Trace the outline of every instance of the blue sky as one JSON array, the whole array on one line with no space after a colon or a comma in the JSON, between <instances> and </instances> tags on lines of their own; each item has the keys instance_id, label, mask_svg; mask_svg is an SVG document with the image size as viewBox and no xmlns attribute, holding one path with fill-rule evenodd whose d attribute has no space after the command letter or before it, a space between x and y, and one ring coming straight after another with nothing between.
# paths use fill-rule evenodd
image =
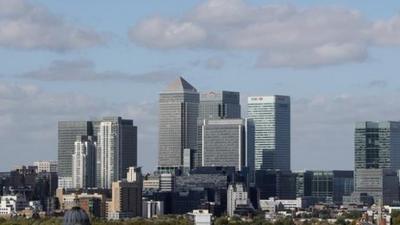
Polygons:
<instances>
[{"instance_id":1,"label":"blue sky","mask_svg":"<svg viewBox=\"0 0 400 225\"><path fill-rule=\"evenodd\" d=\"M284 94L292 97L292 169L353 169L353 125L358 120L400 120L399 88L400 24L400 1L377 2L372 0L338 1L250 1L228 0L188 1L179 0L131 1L126 0L115 3L107 1L0 0L0 59L2 63L0 74L0 140L2 144L0 171L41 159L57 159L57 120L84 120L109 115L120 115L133 119L139 127L139 162L147 171L155 168L157 157L158 94L176 75L182 75L200 91L215 90L241 91L243 114L246 114L246 96Z\"/></svg>"}]
</instances>

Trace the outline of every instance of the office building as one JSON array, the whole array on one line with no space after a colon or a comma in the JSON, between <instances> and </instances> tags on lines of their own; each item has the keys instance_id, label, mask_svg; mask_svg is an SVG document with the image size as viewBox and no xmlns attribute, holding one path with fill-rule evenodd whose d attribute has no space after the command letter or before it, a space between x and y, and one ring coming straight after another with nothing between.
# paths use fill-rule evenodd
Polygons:
<instances>
[{"instance_id":1,"label":"office building","mask_svg":"<svg viewBox=\"0 0 400 225\"><path fill-rule=\"evenodd\" d=\"M245 185L240 183L235 183L237 184L230 184L228 188L227 195L227 212L228 216L232 216L235 215L236 208L248 206L251 204L249 199L247 189L246 191Z\"/></svg>"},{"instance_id":2,"label":"office building","mask_svg":"<svg viewBox=\"0 0 400 225\"><path fill-rule=\"evenodd\" d=\"M280 96L277 95L273 96L264 96L248 97L248 117L254 121L255 127L255 166L256 170L267 170L269 169L290 170L290 141L291 137L290 132L291 121L290 116L290 96Z\"/></svg>"},{"instance_id":3,"label":"office building","mask_svg":"<svg viewBox=\"0 0 400 225\"><path fill-rule=\"evenodd\" d=\"M311 196L312 190L312 179L313 173L310 171L295 171L296 179L296 197L300 197Z\"/></svg>"},{"instance_id":4,"label":"office building","mask_svg":"<svg viewBox=\"0 0 400 225\"><path fill-rule=\"evenodd\" d=\"M174 174L168 173L164 173L160 174L160 191L163 192L171 192L175 190L175 180L176 178Z\"/></svg>"},{"instance_id":5,"label":"office building","mask_svg":"<svg viewBox=\"0 0 400 225\"><path fill-rule=\"evenodd\" d=\"M398 178L396 183L394 174L400 169L400 122L391 121L375 122L368 121L356 123L355 130L355 189L351 199L354 200L358 196L358 202L362 202L361 198L366 195L372 198L375 203L383 202L385 204L390 204L399 199L399 198L395 192L398 192Z\"/></svg>"},{"instance_id":6,"label":"office building","mask_svg":"<svg viewBox=\"0 0 400 225\"><path fill-rule=\"evenodd\" d=\"M137 165L137 127L133 125L133 121L123 119L120 117L106 117L98 124L97 161L98 162L97 169L97 177L98 187L105 188L111 188L112 183L121 179L126 178L127 169Z\"/></svg>"},{"instance_id":7,"label":"office building","mask_svg":"<svg viewBox=\"0 0 400 225\"><path fill-rule=\"evenodd\" d=\"M353 192L354 188L354 178L353 171L344 171L334 170L332 171L312 171L312 196L317 200L321 202L328 203L342 204L343 200L343 196L348 196Z\"/></svg>"},{"instance_id":8,"label":"office building","mask_svg":"<svg viewBox=\"0 0 400 225\"><path fill-rule=\"evenodd\" d=\"M282 199L296 199L296 174L289 171L277 171L257 170L255 173L255 186L258 190L260 199L267 199L271 197L276 197Z\"/></svg>"},{"instance_id":9,"label":"office building","mask_svg":"<svg viewBox=\"0 0 400 225\"><path fill-rule=\"evenodd\" d=\"M14 215L19 211L20 211L24 209L28 206L28 202L25 197L26 196L18 194L16 195L5 195L0 197L0 217L3 216L9 216Z\"/></svg>"},{"instance_id":10,"label":"office building","mask_svg":"<svg viewBox=\"0 0 400 225\"><path fill-rule=\"evenodd\" d=\"M212 92L201 93L200 97L199 114L199 120L210 119L236 119L241 118L240 94L239 92L223 91L210 91Z\"/></svg>"},{"instance_id":11,"label":"office building","mask_svg":"<svg viewBox=\"0 0 400 225\"><path fill-rule=\"evenodd\" d=\"M78 136L75 145L75 151L72 157L72 163L73 171L72 178L73 188L79 188L96 187L96 150L97 152L96 145L96 137L90 136Z\"/></svg>"},{"instance_id":12,"label":"office building","mask_svg":"<svg viewBox=\"0 0 400 225\"><path fill-rule=\"evenodd\" d=\"M369 121L365 122L360 122L356 123L355 134L355 169L381 168L389 168L395 170L400 170L400 122L389 121L379 122L372 122Z\"/></svg>"},{"instance_id":13,"label":"office building","mask_svg":"<svg viewBox=\"0 0 400 225\"><path fill-rule=\"evenodd\" d=\"M236 168L236 170L241 170L246 167L254 171L254 126L251 120L235 119L225 119L223 120L204 120L202 127L202 166L218 166L227 167L231 166Z\"/></svg>"},{"instance_id":14,"label":"office building","mask_svg":"<svg viewBox=\"0 0 400 225\"><path fill-rule=\"evenodd\" d=\"M142 217L144 218L148 218L148 219L162 216L163 214L164 216L164 202L162 201L144 200L143 201L143 206L142 213L143 213Z\"/></svg>"},{"instance_id":15,"label":"office building","mask_svg":"<svg viewBox=\"0 0 400 225\"><path fill-rule=\"evenodd\" d=\"M198 119L197 142L197 148L194 154L194 166L198 167L201 166L202 158L202 130L203 120L208 119L208 120L227 119L241 119L240 92L222 91L210 91L212 92L201 93L200 96L199 114Z\"/></svg>"},{"instance_id":16,"label":"office building","mask_svg":"<svg viewBox=\"0 0 400 225\"><path fill-rule=\"evenodd\" d=\"M112 183L112 199L109 204L108 213L108 219L117 220L126 218L141 217L142 215L142 187L143 185L142 180L141 169L139 168L129 167L127 175L127 179L122 180L118 181Z\"/></svg>"},{"instance_id":17,"label":"office building","mask_svg":"<svg viewBox=\"0 0 400 225\"><path fill-rule=\"evenodd\" d=\"M208 210L204 210L202 209L200 210L194 210L190 213L188 213L190 219L193 223L195 225L211 225L212 223L212 216L213 216Z\"/></svg>"},{"instance_id":18,"label":"office building","mask_svg":"<svg viewBox=\"0 0 400 225\"><path fill-rule=\"evenodd\" d=\"M36 173L47 172L56 173L57 171L57 165L58 165L57 161L37 161L33 163L35 167L37 167Z\"/></svg>"},{"instance_id":19,"label":"office building","mask_svg":"<svg viewBox=\"0 0 400 225\"><path fill-rule=\"evenodd\" d=\"M58 167L59 185L60 187L71 188L72 186L72 156L74 153L74 145L77 136L89 136L93 135L93 130L91 121L59 121L58 124Z\"/></svg>"},{"instance_id":20,"label":"office building","mask_svg":"<svg viewBox=\"0 0 400 225\"><path fill-rule=\"evenodd\" d=\"M169 85L167 89L160 94L159 105L160 114L159 129L159 168L172 168L182 167L184 158L183 153L184 149L196 149L197 138L197 122L199 106L199 94L194 87L181 77Z\"/></svg>"},{"instance_id":21,"label":"office building","mask_svg":"<svg viewBox=\"0 0 400 225\"><path fill-rule=\"evenodd\" d=\"M399 180L396 172L391 169L357 169L355 176L355 191L352 196L355 197L355 196L359 197L355 202L359 203L363 202L361 198L363 193L372 198L375 204L393 205L399 201Z\"/></svg>"}]
</instances>

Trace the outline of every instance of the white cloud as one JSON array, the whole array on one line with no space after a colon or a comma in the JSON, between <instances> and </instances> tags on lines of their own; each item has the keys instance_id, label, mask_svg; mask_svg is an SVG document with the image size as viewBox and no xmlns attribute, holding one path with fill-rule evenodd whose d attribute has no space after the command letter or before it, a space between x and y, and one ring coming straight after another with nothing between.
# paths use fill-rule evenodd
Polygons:
<instances>
[{"instance_id":1,"label":"white cloud","mask_svg":"<svg viewBox=\"0 0 400 225\"><path fill-rule=\"evenodd\" d=\"M96 46L104 41L102 35L90 29L76 26L65 21L63 18L52 13L45 7L31 2L27 0L0 0L0 47L23 49L40 49L56 51L64 51Z\"/></svg>"},{"instance_id":2,"label":"white cloud","mask_svg":"<svg viewBox=\"0 0 400 225\"><path fill-rule=\"evenodd\" d=\"M242 51L249 51L260 55L257 65L268 67L298 67L348 63L364 61L368 56L368 47L375 46L400 45L400 17L396 16L389 20L371 21L362 16L360 12L343 8L329 7L319 7L301 8L290 5L271 5L253 6L241 0L208 0L188 12L184 16L177 18L170 18L154 17L143 20L131 28L130 37L135 42L151 48L169 49L180 48L193 48ZM190 24L187 29L178 29L185 24ZM171 32L171 30L182 30L182 32Z\"/></svg>"},{"instance_id":3,"label":"white cloud","mask_svg":"<svg viewBox=\"0 0 400 225\"><path fill-rule=\"evenodd\" d=\"M136 29L130 30L130 35L132 40L136 40L140 43L148 47L165 48L187 47L191 47L196 45L205 39L206 33L203 29L197 26L191 22L181 22L155 17L147 20L143 21L136 25ZM162 40L159 42L156 40Z\"/></svg>"},{"instance_id":4,"label":"white cloud","mask_svg":"<svg viewBox=\"0 0 400 225\"><path fill-rule=\"evenodd\" d=\"M178 72L167 70L161 70L138 74L132 74L115 71L102 71L100 72L96 70L95 65L92 61L81 59L83 60L69 60L71 61L58 60L54 61L47 67L21 74L20 77L27 79L46 81L101 81L106 80L123 81L127 81L139 83L157 83L169 81L177 77Z\"/></svg>"}]
</instances>

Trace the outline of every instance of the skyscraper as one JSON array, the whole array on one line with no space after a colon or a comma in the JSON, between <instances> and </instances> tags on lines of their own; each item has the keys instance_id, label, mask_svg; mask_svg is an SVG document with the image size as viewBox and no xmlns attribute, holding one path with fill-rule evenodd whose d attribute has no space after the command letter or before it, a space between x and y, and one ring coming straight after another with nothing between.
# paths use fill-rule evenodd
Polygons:
<instances>
[{"instance_id":1,"label":"skyscraper","mask_svg":"<svg viewBox=\"0 0 400 225\"><path fill-rule=\"evenodd\" d=\"M159 135L159 168L172 168L181 167L183 164L183 152L185 148L192 149L196 149L197 120L198 116L199 100L199 94L194 87L181 77L178 78L178 79L169 85L167 89L160 94L159 104L160 108Z\"/></svg>"},{"instance_id":2,"label":"skyscraper","mask_svg":"<svg viewBox=\"0 0 400 225\"><path fill-rule=\"evenodd\" d=\"M198 119L197 142L197 148L194 152L194 166L201 166L202 160L202 130L203 120L206 119L214 120L221 119L240 119L241 117L240 92L224 91L211 91L209 92L201 93L200 97L199 114Z\"/></svg>"},{"instance_id":3,"label":"skyscraper","mask_svg":"<svg viewBox=\"0 0 400 225\"><path fill-rule=\"evenodd\" d=\"M241 118L240 92L222 91L210 91L212 92L201 93L200 97L199 114L199 120L208 119L236 119Z\"/></svg>"},{"instance_id":4,"label":"skyscraper","mask_svg":"<svg viewBox=\"0 0 400 225\"><path fill-rule=\"evenodd\" d=\"M86 136L90 136L97 137L96 168L96 187L111 188L111 182L125 177L128 166L129 167L137 165L137 127L133 125L133 121L123 119L120 117L106 117L101 120L93 121L60 121L58 125L58 149L59 175L59 187L68 188L72 188L72 156L75 151L75 142L77 137Z\"/></svg>"},{"instance_id":5,"label":"skyscraper","mask_svg":"<svg viewBox=\"0 0 400 225\"><path fill-rule=\"evenodd\" d=\"M269 169L290 170L290 126L291 122L290 115L290 96L282 96L276 95L274 96L266 96L248 97L248 118L253 119L255 126L255 167L257 170L262 169L262 170Z\"/></svg>"},{"instance_id":6,"label":"skyscraper","mask_svg":"<svg viewBox=\"0 0 400 225\"><path fill-rule=\"evenodd\" d=\"M384 168L389 168L395 170L400 170L400 122L389 121L381 122L372 122L368 121L366 122L357 122L355 130L355 169Z\"/></svg>"},{"instance_id":7,"label":"skyscraper","mask_svg":"<svg viewBox=\"0 0 400 225\"><path fill-rule=\"evenodd\" d=\"M75 151L72 157L72 166L73 170L72 181L74 188L79 188L96 187L96 138L92 136L78 136L75 142Z\"/></svg>"},{"instance_id":8,"label":"skyscraper","mask_svg":"<svg viewBox=\"0 0 400 225\"><path fill-rule=\"evenodd\" d=\"M245 167L249 167L249 169L254 170L254 126L251 120L241 119L225 119L223 120L204 120L204 123L202 127L202 162L201 166L231 166L236 168L236 170L241 170Z\"/></svg>"},{"instance_id":9,"label":"skyscraper","mask_svg":"<svg viewBox=\"0 0 400 225\"><path fill-rule=\"evenodd\" d=\"M400 169L400 122L389 121L379 122L373 122L367 121L356 123L355 132L355 191L352 195L353 199L359 198L355 201L361 201L361 195L366 194L372 197L375 203L379 203L380 200L383 204L391 204L399 199L398 190L399 181L395 172Z\"/></svg>"},{"instance_id":10,"label":"skyscraper","mask_svg":"<svg viewBox=\"0 0 400 225\"><path fill-rule=\"evenodd\" d=\"M67 188L72 186L72 155L74 152L74 145L77 136L87 136L92 135L93 131L92 127L92 123L89 121L60 121L58 124L58 165L59 187L63 187Z\"/></svg>"},{"instance_id":11,"label":"skyscraper","mask_svg":"<svg viewBox=\"0 0 400 225\"><path fill-rule=\"evenodd\" d=\"M98 148L97 146L98 162L98 187L107 188L111 188L112 182L125 178L126 173L128 168L132 166L137 166L137 127L133 125L133 120L125 120L120 117L106 117L99 123L98 132Z\"/></svg>"}]
</instances>

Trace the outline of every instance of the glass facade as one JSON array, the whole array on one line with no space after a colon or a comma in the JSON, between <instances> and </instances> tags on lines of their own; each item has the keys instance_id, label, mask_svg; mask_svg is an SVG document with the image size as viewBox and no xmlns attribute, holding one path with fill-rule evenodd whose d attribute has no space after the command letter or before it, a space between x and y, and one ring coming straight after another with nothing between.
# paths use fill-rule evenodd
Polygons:
<instances>
[{"instance_id":1,"label":"glass facade","mask_svg":"<svg viewBox=\"0 0 400 225\"><path fill-rule=\"evenodd\" d=\"M290 126L291 122L290 117L290 96L259 96L257 97L248 97L248 117L254 121L255 127L255 168L265 170L273 169L286 170L286 171L290 170Z\"/></svg>"}]
</instances>

